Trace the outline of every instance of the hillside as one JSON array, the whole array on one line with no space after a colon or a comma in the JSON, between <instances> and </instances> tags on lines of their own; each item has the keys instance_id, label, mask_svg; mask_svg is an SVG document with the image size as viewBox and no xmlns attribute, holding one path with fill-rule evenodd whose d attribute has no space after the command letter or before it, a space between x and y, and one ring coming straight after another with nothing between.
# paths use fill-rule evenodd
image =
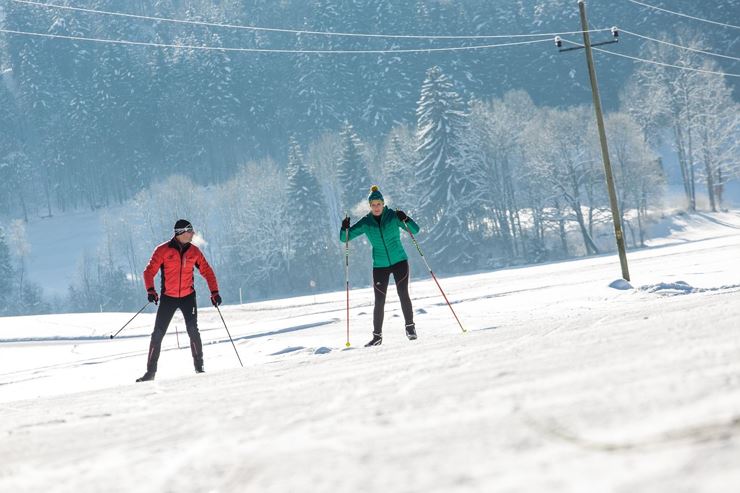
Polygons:
<instances>
[{"instance_id":1,"label":"hillside","mask_svg":"<svg viewBox=\"0 0 740 493\"><path fill-rule=\"evenodd\" d=\"M37 2L10 1L0 8L0 27L9 30L71 37L129 41L144 44L131 46L13 34L0 35L0 104L9 110L0 116L0 128L7 131L2 146L28 155L29 166L44 176L53 176L47 194L63 196L59 209L82 204L99 207L121 200L147 185L151 177L183 172L208 182L224 180L246 161L271 156L280 160L287 155L287 140L294 135L305 145L348 121L376 148L395 124L413 125L422 82L428 69L439 64L466 98L492 99L512 90L525 90L539 106L571 106L592 104L586 66L582 53L559 53L549 35L546 42L467 51L402 53L334 54L299 53L304 50L387 50L438 48L522 42L521 34L574 32L581 30L576 0L495 2L465 1L400 2L313 0L271 1L253 0L246 2L130 2L125 9L119 2L100 1L88 6L93 12L43 6ZM618 26L641 35L660 39L665 34L684 45L697 35L706 49L731 56L738 42L736 31L649 9L629 1L592 0L588 6L594 30ZM631 60L597 52L597 67L605 109L612 112L619 108L619 95L637 64ZM671 8L689 15L738 23L739 1L697 2L685 0L671 2ZM296 53L232 52L156 48L158 44L300 51ZM608 47L622 55L639 56L647 40L623 33L619 44ZM724 71L737 74L739 65L733 58L704 57L691 62L699 68L705 60L715 60ZM389 37L331 36L293 32L300 30L336 33L385 34ZM406 38L402 36L503 36L470 40ZM611 39L608 32L593 33L594 42ZM580 42L578 34L564 35L565 40ZM82 197L64 190L84 192ZM100 11L139 17L105 14Z\"/></svg>"}]
</instances>

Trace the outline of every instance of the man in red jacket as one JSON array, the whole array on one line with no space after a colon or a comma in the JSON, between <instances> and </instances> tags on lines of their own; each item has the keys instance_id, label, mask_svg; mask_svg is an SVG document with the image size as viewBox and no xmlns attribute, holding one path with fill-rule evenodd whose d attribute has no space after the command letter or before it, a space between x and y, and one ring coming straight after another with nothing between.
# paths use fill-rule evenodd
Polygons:
<instances>
[{"instance_id":1,"label":"man in red jacket","mask_svg":"<svg viewBox=\"0 0 740 493\"><path fill-rule=\"evenodd\" d=\"M203 355L201 338L197 326L197 311L196 294L194 288L194 267L197 267L200 273L207 281L211 294L211 301L214 306L220 305L222 300L219 294L217 281L214 273L200 249L191 243L194 233L192 225L188 220L180 219L174 225L174 237L169 241L160 245L155 249L143 275L149 301L159 305L149 348L146 373L135 381L139 382L154 380L162 342L175 311L179 308L184 316L196 373L203 373ZM154 279L158 271L161 273L161 300L154 286Z\"/></svg>"}]
</instances>

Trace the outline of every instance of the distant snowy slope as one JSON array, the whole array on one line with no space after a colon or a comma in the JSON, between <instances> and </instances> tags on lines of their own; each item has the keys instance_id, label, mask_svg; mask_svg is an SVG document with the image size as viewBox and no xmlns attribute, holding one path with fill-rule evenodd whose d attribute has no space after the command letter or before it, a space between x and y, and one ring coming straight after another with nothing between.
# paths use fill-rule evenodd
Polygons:
<instances>
[{"instance_id":1,"label":"distant snowy slope","mask_svg":"<svg viewBox=\"0 0 740 493\"><path fill-rule=\"evenodd\" d=\"M79 271L79 265L85 253L93 254L101 247L104 237L100 211L93 212L80 212L61 214L46 218L31 218L26 227L27 240L30 246L27 269L30 280L41 286L47 295L66 296L70 284Z\"/></svg>"}]
</instances>

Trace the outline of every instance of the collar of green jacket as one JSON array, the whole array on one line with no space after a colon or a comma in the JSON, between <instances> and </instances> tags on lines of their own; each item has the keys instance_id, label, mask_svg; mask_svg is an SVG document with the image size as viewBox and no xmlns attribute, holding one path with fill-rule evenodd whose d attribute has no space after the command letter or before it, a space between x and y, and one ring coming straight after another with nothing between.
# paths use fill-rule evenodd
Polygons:
<instances>
[{"instance_id":1,"label":"collar of green jacket","mask_svg":"<svg viewBox=\"0 0 740 493\"><path fill-rule=\"evenodd\" d=\"M392 213L388 207L389 206L384 206L384 207L380 215L380 219L379 224L382 224L388 221L387 220L389 215L395 213ZM367 216L371 219L376 220L374 221L378 222L378 219L370 212Z\"/></svg>"}]
</instances>

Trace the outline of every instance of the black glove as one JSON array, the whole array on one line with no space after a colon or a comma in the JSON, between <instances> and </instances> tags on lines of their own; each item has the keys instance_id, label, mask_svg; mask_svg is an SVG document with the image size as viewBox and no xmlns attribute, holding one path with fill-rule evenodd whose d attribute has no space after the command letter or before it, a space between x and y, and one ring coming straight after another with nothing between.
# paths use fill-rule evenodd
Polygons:
<instances>
[{"instance_id":1,"label":"black glove","mask_svg":"<svg viewBox=\"0 0 740 493\"><path fill-rule=\"evenodd\" d=\"M349 229L350 227L350 219L349 217L345 217L342 222L341 230L342 229Z\"/></svg>"},{"instance_id":2,"label":"black glove","mask_svg":"<svg viewBox=\"0 0 740 493\"><path fill-rule=\"evenodd\" d=\"M154 288L151 288L147 290L148 296L148 300L150 303L154 302L152 303L158 304L159 298L158 294Z\"/></svg>"},{"instance_id":3,"label":"black glove","mask_svg":"<svg viewBox=\"0 0 740 493\"><path fill-rule=\"evenodd\" d=\"M211 294L211 301L214 307L218 306L222 303L222 299L218 291L213 291Z\"/></svg>"},{"instance_id":4,"label":"black glove","mask_svg":"<svg viewBox=\"0 0 740 493\"><path fill-rule=\"evenodd\" d=\"M396 215L400 221L405 222L409 219L407 215L403 211L399 210L397 210L396 213Z\"/></svg>"}]
</instances>

